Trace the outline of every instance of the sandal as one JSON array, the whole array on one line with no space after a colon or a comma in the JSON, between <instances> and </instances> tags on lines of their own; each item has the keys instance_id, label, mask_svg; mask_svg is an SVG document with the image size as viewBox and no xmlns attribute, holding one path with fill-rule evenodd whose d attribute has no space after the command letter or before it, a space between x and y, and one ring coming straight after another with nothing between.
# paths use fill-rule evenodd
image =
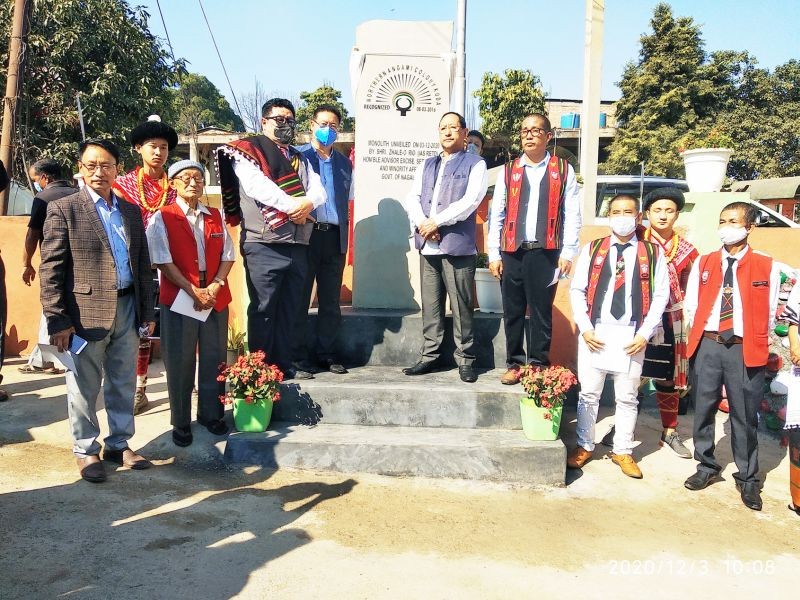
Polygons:
<instances>
[{"instance_id":1,"label":"sandal","mask_svg":"<svg viewBox=\"0 0 800 600\"><path fill-rule=\"evenodd\" d=\"M26 364L17 368L18 370L23 373L31 374L36 373L42 373L46 371L42 368L30 364Z\"/></svg>"},{"instance_id":2,"label":"sandal","mask_svg":"<svg viewBox=\"0 0 800 600\"><path fill-rule=\"evenodd\" d=\"M45 374L54 375L61 375L65 374L66 370L64 369L58 368L54 366L53 366L45 368L41 371L45 373Z\"/></svg>"}]
</instances>

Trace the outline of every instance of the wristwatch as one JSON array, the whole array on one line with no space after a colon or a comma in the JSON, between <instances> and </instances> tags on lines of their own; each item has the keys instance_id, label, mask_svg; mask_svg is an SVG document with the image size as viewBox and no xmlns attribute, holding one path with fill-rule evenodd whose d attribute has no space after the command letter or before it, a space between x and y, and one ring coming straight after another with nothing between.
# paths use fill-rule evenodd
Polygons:
<instances>
[{"instance_id":1,"label":"wristwatch","mask_svg":"<svg viewBox=\"0 0 800 600\"><path fill-rule=\"evenodd\" d=\"M215 282L220 284L220 286L225 287L226 284L225 283L224 279L223 279L216 277L215 277L212 282L212 283Z\"/></svg>"}]
</instances>

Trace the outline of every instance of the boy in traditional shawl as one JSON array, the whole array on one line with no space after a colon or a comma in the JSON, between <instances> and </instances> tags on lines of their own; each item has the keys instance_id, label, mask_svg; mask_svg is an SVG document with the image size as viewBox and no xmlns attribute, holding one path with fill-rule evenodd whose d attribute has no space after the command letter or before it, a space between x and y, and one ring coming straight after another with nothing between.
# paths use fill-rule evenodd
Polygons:
<instances>
[{"instance_id":1,"label":"boy in traditional shawl","mask_svg":"<svg viewBox=\"0 0 800 600\"><path fill-rule=\"evenodd\" d=\"M169 187L165 166L169 153L176 147L178 140L177 132L171 127L163 123L157 115L153 115L132 130L130 137L133 148L142 157L143 165L117 178L113 186L113 192L118 196L138 206L146 229L151 218L160 208L175 203L177 192ZM151 338L143 337L140 341L139 352L137 360L137 378L134 405L134 414L140 414L148 405L146 390L148 369L151 353ZM156 300L158 296L158 273L154 271L154 287Z\"/></svg>"}]
</instances>

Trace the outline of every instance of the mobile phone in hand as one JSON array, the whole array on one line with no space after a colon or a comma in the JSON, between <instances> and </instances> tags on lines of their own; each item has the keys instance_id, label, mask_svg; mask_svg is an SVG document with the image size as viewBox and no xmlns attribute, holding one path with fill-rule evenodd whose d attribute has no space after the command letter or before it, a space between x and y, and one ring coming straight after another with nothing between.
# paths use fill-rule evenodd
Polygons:
<instances>
[{"instance_id":1,"label":"mobile phone in hand","mask_svg":"<svg viewBox=\"0 0 800 600\"><path fill-rule=\"evenodd\" d=\"M88 342L76 334L72 333L70 337L69 351L73 354L80 354L86 346Z\"/></svg>"}]
</instances>

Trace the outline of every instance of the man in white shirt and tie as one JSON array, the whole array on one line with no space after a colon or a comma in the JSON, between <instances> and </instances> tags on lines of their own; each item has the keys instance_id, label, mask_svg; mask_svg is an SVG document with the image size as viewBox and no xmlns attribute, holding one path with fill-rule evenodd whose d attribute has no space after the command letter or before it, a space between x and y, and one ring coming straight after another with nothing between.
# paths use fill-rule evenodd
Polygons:
<instances>
[{"instance_id":1,"label":"man in white shirt and tie","mask_svg":"<svg viewBox=\"0 0 800 600\"><path fill-rule=\"evenodd\" d=\"M715 421L721 386L725 385L730 411L732 454L738 470L733 476L744 505L753 510L761 511L760 482L758 478L758 409L763 397L765 370L769 354L769 332L774 324L779 286L779 269L770 256L753 251L748 244L748 237L756 222L758 211L752 204L735 202L724 207L720 215L718 234L723 247L696 260L689 277L684 305L685 318L690 328L687 353L691 357L690 372L695 401L694 432L694 457L698 461L697 472L685 480L685 487L695 492L723 479L720 475L721 467L715 458Z\"/></svg>"}]
</instances>

